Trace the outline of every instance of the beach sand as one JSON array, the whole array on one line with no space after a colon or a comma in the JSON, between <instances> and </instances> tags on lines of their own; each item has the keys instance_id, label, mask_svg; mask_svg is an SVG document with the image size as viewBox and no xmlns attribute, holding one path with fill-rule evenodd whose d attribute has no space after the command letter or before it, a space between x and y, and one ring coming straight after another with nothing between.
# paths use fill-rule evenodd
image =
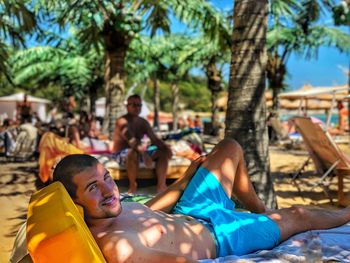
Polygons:
<instances>
[{"instance_id":1,"label":"beach sand","mask_svg":"<svg viewBox=\"0 0 350 263\"><path fill-rule=\"evenodd\" d=\"M8 262L11 252L15 236L19 227L25 221L27 207L30 196L35 191L38 184L36 176L38 167L36 162L7 162L4 157L0 157L0 220L1 224L0 233L0 262ZM288 207L292 205L299 204L310 206L323 207L331 209L335 208L325 194L321 187L312 188L313 184L320 177L313 173L314 168L312 163L306 167L306 172L293 182L291 179L293 175L301 166L308 156L306 150L288 150L283 147L270 147L271 174L273 177L275 191L279 208ZM330 194L336 203L336 177L331 181L330 190ZM149 186L140 189L140 193L154 193L155 187ZM339 146L346 153L350 154L350 148L348 144L343 144ZM126 191L126 182L121 182L121 191ZM350 180L346 179L345 189L350 189Z\"/></svg>"}]
</instances>

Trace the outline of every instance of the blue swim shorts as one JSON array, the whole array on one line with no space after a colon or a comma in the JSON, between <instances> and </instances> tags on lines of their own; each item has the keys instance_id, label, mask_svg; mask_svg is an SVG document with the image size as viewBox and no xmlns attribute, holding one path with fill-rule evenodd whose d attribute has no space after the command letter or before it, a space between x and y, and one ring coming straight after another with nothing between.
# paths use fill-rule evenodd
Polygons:
<instances>
[{"instance_id":1,"label":"blue swim shorts","mask_svg":"<svg viewBox=\"0 0 350 263\"><path fill-rule=\"evenodd\" d=\"M262 249L270 249L277 245L280 241L280 231L277 224L266 215L237 211L235 209L235 203L229 198L214 174L205 168L200 167L191 180L172 212L175 214L182 214L194 217L201 222L205 221L208 224L204 224L212 233L216 240L217 250L217 256L238 255L244 255Z\"/></svg>"}]
</instances>

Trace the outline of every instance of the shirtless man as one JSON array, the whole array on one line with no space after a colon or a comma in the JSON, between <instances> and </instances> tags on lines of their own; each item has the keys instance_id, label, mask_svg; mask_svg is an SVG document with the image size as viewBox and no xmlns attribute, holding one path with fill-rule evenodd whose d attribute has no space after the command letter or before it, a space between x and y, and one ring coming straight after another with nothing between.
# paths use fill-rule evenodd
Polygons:
<instances>
[{"instance_id":1,"label":"shirtless man","mask_svg":"<svg viewBox=\"0 0 350 263\"><path fill-rule=\"evenodd\" d=\"M137 185L136 178L141 157L147 167L151 166L154 160L157 179L158 180L157 187L158 192L164 191L167 187L166 182L166 175L168 166L168 162L172 155L170 148L161 140L155 135L149 123L143 118L138 116L140 115L142 104L141 99L139 95L136 94L131 96L127 99L127 114L124 115L116 120L114 136L113 137L113 151L117 160L123 165L125 161L127 171L127 175L129 180L129 193L135 193L137 189ZM141 139L146 135L150 140L151 144L158 148L150 154L147 154L147 148L141 144Z\"/></svg>"},{"instance_id":2,"label":"shirtless man","mask_svg":"<svg viewBox=\"0 0 350 263\"><path fill-rule=\"evenodd\" d=\"M195 262L199 259L212 258L231 254L240 255L263 249L271 249L280 242L297 233L312 229L324 229L339 226L350 220L350 206L344 209L335 211L313 210L297 207L271 211L267 211L264 205L258 198L253 188L245 167L242 150L236 141L226 140L220 142L206 158L203 157L192 163L186 173L166 190L144 205L137 203L120 203L118 188L106 169L93 157L86 155L68 155L56 167L53 174L54 181L62 181L75 203L84 207L85 220L107 261L108 262ZM236 211L229 196L235 196L251 213Z\"/></svg>"}]
</instances>

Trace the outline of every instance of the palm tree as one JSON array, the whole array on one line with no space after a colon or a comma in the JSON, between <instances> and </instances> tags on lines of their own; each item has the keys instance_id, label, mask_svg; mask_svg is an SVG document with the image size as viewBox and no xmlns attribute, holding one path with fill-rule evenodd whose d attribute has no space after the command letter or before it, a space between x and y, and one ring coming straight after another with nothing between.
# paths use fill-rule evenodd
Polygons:
<instances>
[{"instance_id":1,"label":"palm tree","mask_svg":"<svg viewBox=\"0 0 350 263\"><path fill-rule=\"evenodd\" d=\"M210 22L212 17L217 13L214 8L204 0L189 0L179 1L175 0L159 1L150 0L136 1L128 0L121 2L95 0L89 1L75 1L71 0L65 1L48 0L39 2L48 12L48 17L53 17L52 22L60 25L65 28L68 25L74 25L77 29L80 42L84 44L97 47L98 43L102 43L103 49L105 55L104 62L105 71L104 76L106 100L106 116L104 124L104 128L111 135L114 129L113 122L122 111L122 103L125 90L125 70L124 66L126 55L132 40L143 28L143 21L154 35L157 29L161 29L168 33L170 21L169 23L170 10L172 9L174 13L184 21L196 26L201 20L205 24L204 29L209 33L213 27L221 28L217 20ZM43 8L39 11L43 12Z\"/></svg>"},{"instance_id":2,"label":"palm tree","mask_svg":"<svg viewBox=\"0 0 350 263\"><path fill-rule=\"evenodd\" d=\"M188 36L182 35L173 35L166 37L162 37L158 39L162 44L158 45L163 47L162 52L160 59L160 65L162 69L163 75L168 80L171 82L172 104L173 126L173 130L177 130L178 119L179 91L178 82L187 74L189 70L195 66L195 63L188 55L186 47L190 45L191 40Z\"/></svg>"},{"instance_id":3,"label":"palm tree","mask_svg":"<svg viewBox=\"0 0 350 263\"><path fill-rule=\"evenodd\" d=\"M152 38L145 36L141 36L134 39L131 44L126 61L126 69L129 75L135 84L136 83L145 82L149 79L151 79L153 84L153 102L154 108L153 127L158 130L159 127L159 119L160 103L159 84L158 75L163 67L161 63L161 59L163 54L166 50L162 41L159 41L159 37Z\"/></svg>"},{"instance_id":4,"label":"palm tree","mask_svg":"<svg viewBox=\"0 0 350 263\"><path fill-rule=\"evenodd\" d=\"M234 5L234 25L232 41L232 53L229 86L228 106L225 123L226 124L225 137L236 139L243 147L249 173L259 196L270 207L275 207L276 205L269 168L268 139L266 125L266 107L264 99L265 83L265 74L267 57L265 48L266 40L268 9L268 0L235 0Z\"/></svg>"},{"instance_id":5,"label":"palm tree","mask_svg":"<svg viewBox=\"0 0 350 263\"><path fill-rule=\"evenodd\" d=\"M14 81L16 85L34 89L44 89L51 84L57 85L63 88L63 94L72 95L82 98L88 93L90 98L90 111L95 112L95 102L97 95L97 91L98 87L102 87L102 71L101 66L102 58L93 49L86 53L82 53L79 49L79 45L71 40L65 40L65 48L61 48L48 46L39 46L27 49L19 50L10 58L10 62L12 70L12 74L15 76ZM70 52L66 50L71 49Z\"/></svg>"},{"instance_id":6,"label":"palm tree","mask_svg":"<svg viewBox=\"0 0 350 263\"><path fill-rule=\"evenodd\" d=\"M207 79L207 86L211 93L211 111L213 127L213 131L218 130L215 128L219 126L218 113L217 101L219 93L222 91L223 87L222 73L224 64L229 63L230 54L229 53L230 43L230 39L226 39L225 44L219 44L218 39L217 41L208 38L204 36L199 36L192 40L190 44L185 47L187 54L187 59L191 59L195 64L203 69L206 75ZM225 39L226 36L220 34L221 41ZM228 27L227 30L228 33Z\"/></svg>"},{"instance_id":7,"label":"palm tree","mask_svg":"<svg viewBox=\"0 0 350 263\"><path fill-rule=\"evenodd\" d=\"M269 30L268 35L268 52L267 77L269 81L269 87L273 92L273 110L277 112L278 106L278 95L284 86L283 84L287 71L286 65L291 54L295 53L307 59L317 56L318 49L322 46L334 46L342 52L350 50L350 36L344 32L338 29L324 25L315 24L320 20L321 10L328 10L315 0L300 1L290 0L273 0L271 9L272 25ZM326 7L332 7L331 1L323 1ZM285 18L282 21L281 17Z\"/></svg>"},{"instance_id":8,"label":"palm tree","mask_svg":"<svg viewBox=\"0 0 350 263\"><path fill-rule=\"evenodd\" d=\"M36 21L34 13L29 10L28 5L29 1L21 0L3 0L0 4L0 75L3 74L9 80L11 80L11 77L7 70L9 70L6 63L9 55L10 46L17 48L25 44L25 34L29 33L36 29Z\"/></svg>"}]
</instances>

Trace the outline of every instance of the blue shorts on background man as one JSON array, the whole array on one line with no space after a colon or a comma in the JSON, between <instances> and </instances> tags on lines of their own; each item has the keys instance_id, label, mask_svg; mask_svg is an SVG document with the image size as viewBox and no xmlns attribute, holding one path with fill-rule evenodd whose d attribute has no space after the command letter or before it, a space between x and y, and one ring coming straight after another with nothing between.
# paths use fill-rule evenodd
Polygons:
<instances>
[{"instance_id":1,"label":"blue shorts on background man","mask_svg":"<svg viewBox=\"0 0 350 263\"><path fill-rule=\"evenodd\" d=\"M205 225L213 235L216 242L217 256L238 255L247 254L262 249L270 249L276 246L280 241L280 231L276 223L264 214L259 214L237 211L235 209L235 203L229 198L216 177L206 168L200 167L195 174L186 189L171 213L188 215L193 217Z\"/></svg>"}]
</instances>

